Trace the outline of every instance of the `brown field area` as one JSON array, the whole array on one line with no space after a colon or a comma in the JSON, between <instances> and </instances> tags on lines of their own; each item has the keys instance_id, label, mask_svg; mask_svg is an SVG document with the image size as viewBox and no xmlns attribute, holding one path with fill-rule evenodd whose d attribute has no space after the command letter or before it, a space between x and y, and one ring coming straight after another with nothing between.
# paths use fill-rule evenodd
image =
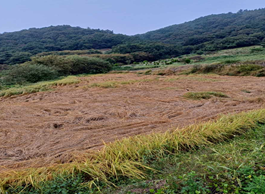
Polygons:
<instances>
[{"instance_id":1,"label":"brown field area","mask_svg":"<svg viewBox=\"0 0 265 194\"><path fill-rule=\"evenodd\" d=\"M215 119L218 115L255 109L263 107L265 98L265 78L249 77L235 77L211 75L171 76L147 75L132 73L124 74L111 74L80 77L81 83L65 86L59 86L50 91L4 98L0 98L0 172L28 167L37 167L67 162L75 155L99 149L106 143L126 137L155 132L163 132L199 122ZM229 97L223 98L214 96L210 99L194 100L183 97L186 92L205 92L203 91L222 92Z\"/></svg>"}]
</instances>

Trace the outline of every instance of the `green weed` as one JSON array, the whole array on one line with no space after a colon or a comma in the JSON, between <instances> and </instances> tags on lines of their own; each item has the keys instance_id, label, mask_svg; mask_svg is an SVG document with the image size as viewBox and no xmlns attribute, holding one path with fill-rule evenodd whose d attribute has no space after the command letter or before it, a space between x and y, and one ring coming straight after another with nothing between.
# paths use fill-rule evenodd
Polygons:
<instances>
[{"instance_id":1,"label":"green weed","mask_svg":"<svg viewBox=\"0 0 265 194\"><path fill-rule=\"evenodd\" d=\"M190 99L196 100L205 99L209 99L213 97L213 96L217 97L228 98L228 96L227 95L220 92L189 92L183 95L183 97Z\"/></svg>"}]
</instances>

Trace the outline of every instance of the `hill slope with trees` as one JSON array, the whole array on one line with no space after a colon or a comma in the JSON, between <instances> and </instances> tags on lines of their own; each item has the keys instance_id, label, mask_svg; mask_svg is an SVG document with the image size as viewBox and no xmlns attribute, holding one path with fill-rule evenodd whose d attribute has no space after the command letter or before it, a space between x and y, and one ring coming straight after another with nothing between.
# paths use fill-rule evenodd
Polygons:
<instances>
[{"instance_id":1,"label":"hill slope with trees","mask_svg":"<svg viewBox=\"0 0 265 194\"><path fill-rule=\"evenodd\" d=\"M225 14L211 15L199 18L193 21L177 25L174 25L154 31L153 31L137 36L144 40L159 42L177 45L183 47L190 47L189 50L191 51L202 50L211 51L223 49L232 48L255 45L264 42L265 34L265 9L260 9L251 11L245 10L246 11L241 10L236 13L229 13Z\"/></svg>"},{"instance_id":2,"label":"hill slope with trees","mask_svg":"<svg viewBox=\"0 0 265 194\"><path fill-rule=\"evenodd\" d=\"M33 28L16 32L0 34L0 64L11 64L22 63L29 60L29 57L38 53L51 51L74 50L100 49L109 48L124 43L135 38L120 34L114 34L112 31L106 30L84 29L79 27L73 27L66 25L62 26L53 26L39 29Z\"/></svg>"},{"instance_id":3,"label":"hill slope with trees","mask_svg":"<svg viewBox=\"0 0 265 194\"><path fill-rule=\"evenodd\" d=\"M192 21L181 24L171 26L139 35L131 36L116 34L109 30L104 30L76 27L72 27L67 25L59 26L52 26L38 29L33 28L16 32L0 34L0 64L17 64L29 61L31 56L44 52L71 50L78 50L99 49L112 48L112 53L119 53L123 54L144 52L147 57L142 60L157 60L197 52L212 51L224 49L256 45L265 44L265 9L259 9L250 11L246 10L235 13L231 13L205 16Z\"/></svg>"}]
</instances>

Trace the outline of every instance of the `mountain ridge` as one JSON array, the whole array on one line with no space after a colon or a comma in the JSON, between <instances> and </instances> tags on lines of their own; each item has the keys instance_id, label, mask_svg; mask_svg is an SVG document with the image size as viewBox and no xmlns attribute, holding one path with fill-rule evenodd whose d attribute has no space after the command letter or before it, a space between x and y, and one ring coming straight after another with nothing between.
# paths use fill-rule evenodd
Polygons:
<instances>
[{"instance_id":1,"label":"mountain ridge","mask_svg":"<svg viewBox=\"0 0 265 194\"><path fill-rule=\"evenodd\" d=\"M11 64L22 63L29 60L31 56L43 52L69 50L77 50L98 49L113 48L113 52L121 53L142 52L146 52L157 56L153 57L157 59L168 57L172 57L197 52L213 51L217 50L264 44L265 44L265 8L253 10L241 10L236 13L215 14L204 16L188 22L173 25L145 33L131 36L122 34L116 34L109 30L92 29L88 28L74 27L67 25L52 26L40 28L32 28L25 30L0 34L0 64ZM165 50L161 53L159 50Z\"/></svg>"}]
</instances>

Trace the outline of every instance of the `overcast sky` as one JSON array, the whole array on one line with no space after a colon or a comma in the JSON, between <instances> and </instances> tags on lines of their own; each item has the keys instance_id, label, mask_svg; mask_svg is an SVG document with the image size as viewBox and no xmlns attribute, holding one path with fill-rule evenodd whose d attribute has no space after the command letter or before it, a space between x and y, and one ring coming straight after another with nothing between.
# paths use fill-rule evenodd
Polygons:
<instances>
[{"instance_id":1,"label":"overcast sky","mask_svg":"<svg viewBox=\"0 0 265 194\"><path fill-rule=\"evenodd\" d=\"M61 25L65 24L73 26L96 28L113 30L116 33L121 33L130 35L142 33L175 24L181 23L195 19L199 17L214 14L232 12L236 12L241 9L246 9L250 10L265 7L265 0L0 0L0 33L16 31L33 27L45 27L53 25Z\"/></svg>"}]
</instances>

